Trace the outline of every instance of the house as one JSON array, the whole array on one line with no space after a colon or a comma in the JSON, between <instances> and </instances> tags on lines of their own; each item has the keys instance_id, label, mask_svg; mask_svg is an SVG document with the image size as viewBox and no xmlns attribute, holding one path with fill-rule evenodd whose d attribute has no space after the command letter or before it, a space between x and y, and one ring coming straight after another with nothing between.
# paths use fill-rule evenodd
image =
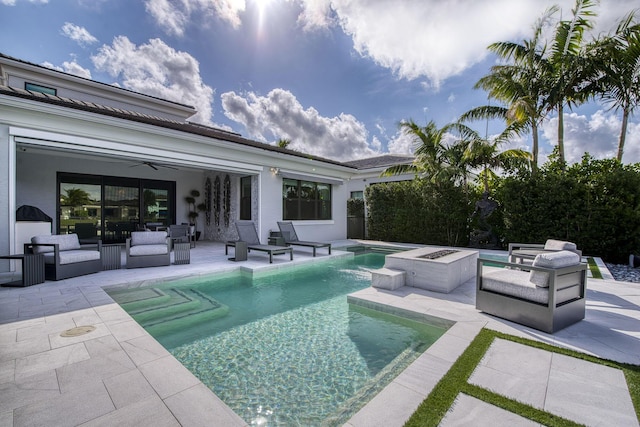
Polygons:
<instances>
[{"instance_id":1,"label":"house","mask_svg":"<svg viewBox=\"0 0 640 427\"><path fill-rule=\"evenodd\" d=\"M153 97L68 74L0 54L0 171L0 200L6 201L0 211L0 253L20 253L24 235L15 231L22 223L16 220L16 210L22 206L35 206L52 218L51 229L53 234L78 233L81 238L99 238L106 242L121 242L134 230L148 226L191 222L190 212L200 205L195 222L202 239L221 241L235 238L235 219L249 219L256 222L261 240L265 241L280 220L292 220L307 240L337 240L346 238L346 200L365 183L362 173L378 173L370 168L358 169L358 165L338 162L247 139L236 133L191 122L189 118L196 112L193 107ZM193 189L200 193L193 204L184 201Z\"/></svg>"}]
</instances>

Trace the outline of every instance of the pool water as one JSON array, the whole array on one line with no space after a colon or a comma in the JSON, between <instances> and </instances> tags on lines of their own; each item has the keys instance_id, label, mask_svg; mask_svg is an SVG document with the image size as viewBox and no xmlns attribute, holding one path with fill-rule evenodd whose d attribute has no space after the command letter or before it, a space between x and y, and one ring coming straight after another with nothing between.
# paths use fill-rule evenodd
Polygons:
<instances>
[{"instance_id":1,"label":"pool water","mask_svg":"<svg viewBox=\"0 0 640 427\"><path fill-rule=\"evenodd\" d=\"M160 284L152 287L109 292L116 300L185 366L250 425L342 425L445 332L444 328L388 314L347 303L347 294L370 286L370 269L382 267L385 255L368 253L349 259L328 261L249 276L241 273L226 274Z\"/></svg>"}]
</instances>

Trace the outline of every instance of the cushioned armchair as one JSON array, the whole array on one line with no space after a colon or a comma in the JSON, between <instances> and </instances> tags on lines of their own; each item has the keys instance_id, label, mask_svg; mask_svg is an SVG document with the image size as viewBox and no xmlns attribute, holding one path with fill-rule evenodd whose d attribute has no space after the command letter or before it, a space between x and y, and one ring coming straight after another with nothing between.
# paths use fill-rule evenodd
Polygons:
<instances>
[{"instance_id":1,"label":"cushioned armchair","mask_svg":"<svg viewBox=\"0 0 640 427\"><path fill-rule=\"evenodd\" d=\"M101 242L100 241L90 247L81 247L77 234L67 234L63 235L42 235L31 237L31 244L24 244L24 253L28 253L43 254L45 259L45 278L48 280L61 280L72 277L98 272L102 270L101 251L100 252Z\"/></svg>"},{"instance_id":2,"label":"cushioned armchair","mask_svg":"<svg viewBox=\"0 0 640 427\"><path fill-rule=\"evenodd\" d=\"M537 255L531 265L498 261L479 258L477 262L477 271L476 308L484 312L549 333L553 333L583 319L585 315L585 300L587 268L586 264L580 262L580 256L571 251L556 251Z\"/></svg>"},{"instance_id":3,"label":"cushioned armchair","mask_svg":"<svg viewBox=\"0 0 640 427\"><path fill-rule=\"evenodd\" d=\"M170 265L170 257L171 241L166 231L137 231L131 233L131 237L126 239L126 268L133 268L159 266L166 266Z\"/></svg>"},{"instance_id":4,"label":"cushioned armchair","mask_svg":"<svg viewBox=\"0 0 640 427\"><path fill-rule=\"evenodd\" d=\"M582 252L577 247L575 243L571 242L552 239L548 239L544 244L518 243L510 243L508 248L509 250L509 258L510 262L524 262L530 264L535 257L539 254L565 250L570 251L582 256Z\"/></svg>"}]
</instances>

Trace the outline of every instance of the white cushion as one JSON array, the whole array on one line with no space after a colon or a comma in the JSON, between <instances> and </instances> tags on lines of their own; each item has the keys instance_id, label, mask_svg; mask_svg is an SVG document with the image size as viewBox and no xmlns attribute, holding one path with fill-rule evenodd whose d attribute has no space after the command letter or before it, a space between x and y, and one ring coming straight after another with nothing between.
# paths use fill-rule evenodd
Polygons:
<instances>
[{"instance_id":1,"label":"white cushion","mask_svg":"<svg viewBox=\"0 0 640 427\"><path fill-rule=\"evenodd\" d=\"M58 244L60 252L61 251L81 249L77 234L65 234L61 235L42 235L31 237L31 244ZM53 246L33 246L33 252L37 254L51 252L55 251Z\"/></svg>"},{"instance_id":2,"label":"white cushion","mask_svg":"<svg viewBox=\"0 0 640 427\"><path fill-rule=\"evenodd\" d=\"M165 231L142 231L138 232L131 232L131 246L140 245L145 245L166 244L167 232Z\"/></svg>"},{"instance_id":3,"label":"white cushion","mask_svg":"<svg viewBox=\"0 0 640 427\"><path fill-rule=\"evenodd\" d=\"M533 285L528 279L528 273L525 271L496 268L482 274L482 289L489 290L498 293L542 304L548 304L549 300L549 291L548 287L541 287ZM560 304L580 297L580 286L570 283L556 290L556 304Z\"/></svg>"},{"instance_id":4,"label":"white cushion","mask_svg":"<svg viewBox=\"0 0 640 427\"><path fill-rule=\"evenodd\" d=\"M575 243L564 241L550 239L546 241L544 248L546 250L566 250L575 252L578 249Z\"/></svg>"},{"instance_id":5,"label":"white cushion","mask_svg":"<svg viewBox=\"0 0 640 427\"><path fill-rule=\"evenodd\" d=\"M132 246L130 248L129 255L132 256L159 255L168 253L168 246L165 242L165 244L151 244Z\"/></svg>"},{"instance_id":6,"label":"white cushion","mask_svg":"<svg viewBox=\"0 0 640 427\"><path fill-rule=\"evenodd\" d=\"M96 260L100 260L100 252L96 250L69 250L65 251L59 251L60 265L72 264L75 263ZM44 255L46 264L54 264L55 262L53 253L48 253Z\"/></svg>"},{"instance_id":7,"label":"white cushion","mask_svg":"<svg viewBox=\"0 0 640 427\"><path fill-rule=\"evenodd\" d=\"M533 266L549 268L560 268L580 264L580 256L574 252L563 250L562 251L543 253L537 255L533 262ZM549 287L549 274L550 273L532 270L529 278L530 282L540 287Z\"/></svg>"}]
</instances>

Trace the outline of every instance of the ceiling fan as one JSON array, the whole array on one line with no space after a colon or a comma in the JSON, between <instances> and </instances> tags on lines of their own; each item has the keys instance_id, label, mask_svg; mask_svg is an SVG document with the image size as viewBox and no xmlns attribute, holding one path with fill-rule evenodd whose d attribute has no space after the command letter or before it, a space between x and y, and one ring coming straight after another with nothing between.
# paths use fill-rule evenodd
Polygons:
<instances>
[{"instance_id":1,"label":"ceiling fan","mask_svg":"<svg viewBox=\"0 0 640 427\"><path fill-rule=\"evenodd\" d=\"M143 161L136 164L134 164L128 167L135 167L143 165L149 166L151 168L155 170L159 170L159 168L165 168L169 169L178 170L178 168L168 165L147 161Z\"/></svg>"}]
</instances>

